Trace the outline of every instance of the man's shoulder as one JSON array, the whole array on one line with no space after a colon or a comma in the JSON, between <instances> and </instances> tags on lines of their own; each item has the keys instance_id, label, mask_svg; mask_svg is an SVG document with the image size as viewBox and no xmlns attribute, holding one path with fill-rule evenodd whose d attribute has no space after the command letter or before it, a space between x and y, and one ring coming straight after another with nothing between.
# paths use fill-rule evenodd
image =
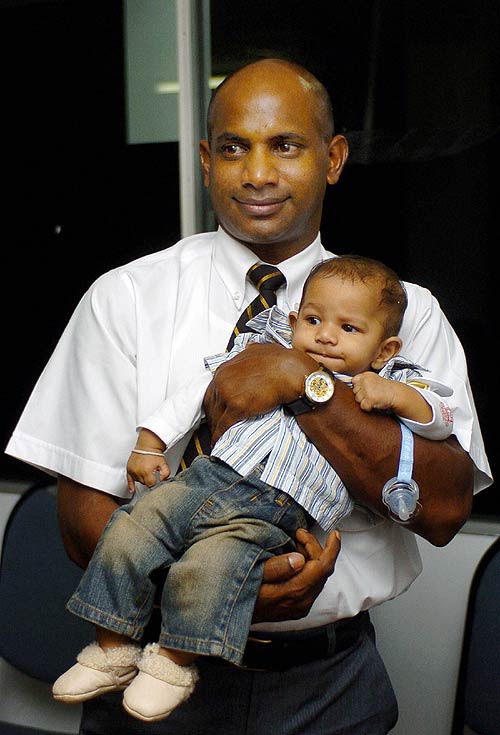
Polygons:
<instances>
[{"instance_id":1,"label":"man's shoulder","mask_svg":"<svg viewBox=\"0 0 500 735\"><path fill-rule=\"evenodd\" d=\"M422 339L426 334L428 339L431 339L431 335L435 335L441 330L447 327L448 322L436 296L427 288L411 282L404 282L408 300L408 305L404 315L403 322L400 333L405 348L417 338ZM422 361L421 355L410 354L410 358L418 362ZM423 364L427 361L423 360Z\"/></svg>"},{"instance_id":2,"label":"man's shoulder","mask_svg":"<svg viewBox=\"0 0 500 735\"><path fill-rule=\"evenodd\" d=\"M171 264L175 262L184 263L190 263L197 259L206 257L211 255L213 247L215 232L207 232L193 235L183 238L172 244L158 251L153 252L133 260L115 269L119 271L136 271L138 272L159 266L163 263Z\"/></svg>"},{"instance_id":3,"label":"man's shoulder","mask_svg":"<svg viewBox=\"0 0 500 735\"><path fill-rule=\"evenodd\" d=\"M92 287L99 289L117 281L129 280L139 283L153 281L164 278L179 278L183 271L203 268L212 258L214 233L208 232L194 235L184 238L160 250L145 255L109 270L98 277Z\"/></svg>"},{"instance_id":4,"label":"man's shoulder","mask_svg":"<svg viewBox=\"0 0 500 735\"><path fill-rule=\"evenodd\" d=\"M168 247L141 257L107 271L96 278L90 285L82 298L81 304L92 304L92 309L99 310L121 309L135 302L138 297L145 303L157 301L159 294L163 294L165 303L171 303L184 283L190 284L189 292L206 279L211 263L214 233L203 233L182 239Z\"/></svg>"},{"instance_id":5,"label":"man's shoulder","mask_svg":"<svg viewBox=\"0 0 500 735\"><path fill-rule=\"evenodd\" d=\"M437 299L427 287L408 281L402 281L407 294L408 302L408 310L421 312L424 310L435 308L439 306Z\"/></svg>"}]
</instances>

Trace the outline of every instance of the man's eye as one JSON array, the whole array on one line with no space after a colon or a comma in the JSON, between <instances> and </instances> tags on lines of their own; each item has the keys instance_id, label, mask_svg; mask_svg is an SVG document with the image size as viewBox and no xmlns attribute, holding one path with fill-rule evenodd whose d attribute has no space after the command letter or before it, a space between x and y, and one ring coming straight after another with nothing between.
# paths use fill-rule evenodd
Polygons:
<instances>
[{"instance_id":1,"label":"man's eye","mask_svg":"<svg viewBox=\"0 0 500 735\"><path fill-rule=\"evenodd\" d=\"M240 144L233 143L231 144L226 144L222 146L221 151L224 156L228 158L236 157L242 153L244 149Z\"/></svg>"},{"instance_id":2,"label":"man's eye","mask_svg":"<svg viewBox=\"0 0 500 735\"><path fill-rule=\"evenodd\" d=\"M289 142L282 141L278 143L277 148L279 153L287 156L294 155L299 151L299 145Z\"/></svg>"}]
</instances>

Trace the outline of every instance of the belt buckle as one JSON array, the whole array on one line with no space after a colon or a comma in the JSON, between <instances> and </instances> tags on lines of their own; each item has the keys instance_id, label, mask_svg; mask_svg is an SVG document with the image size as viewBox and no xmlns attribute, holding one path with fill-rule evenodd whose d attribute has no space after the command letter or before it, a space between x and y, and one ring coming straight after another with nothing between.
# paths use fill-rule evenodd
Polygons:
<instances>
[{"instance_id":1,"label":"belt buckle","mask_svg":"<svg viewBox=\"0 0 500 735\"><path fill-rule=\"evenodd\" d=\"M247 641L252 643L261 644L265 646L273 643L272 639L265 639L259 638L252 636L248 636ZM270 669L251 667L242 663L238 664L238 668L245 670L251 671L264 672L268 671Z\"/></svg>"}]
</instances>

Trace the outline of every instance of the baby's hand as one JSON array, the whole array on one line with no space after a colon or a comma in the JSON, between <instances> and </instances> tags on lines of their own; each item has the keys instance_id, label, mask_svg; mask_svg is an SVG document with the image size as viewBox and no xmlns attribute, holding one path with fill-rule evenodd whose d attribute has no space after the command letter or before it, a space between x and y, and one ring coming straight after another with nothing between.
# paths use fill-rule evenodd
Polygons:
<instances>
[{"instance_id":1,"label":"baby's hand","mask_svg":"<svg viewBox=\"0 0 500 735\"><path fill-rule=\"evenodd\" d=\"M136 481L148 487L154 486L157 482L167 479L170 475L170 469L168 464L163 456L140 454L132 452L127 463L127 482L129 490L132 495L135 491L135 483Z\"/></svg>"},{"instance_id":2,"label":"baby's hand","mask_svg":"<svg viewBox=\"0 0 500 735\"><path fill-rule=\"evenodd\" d=\"M371 372L365 372L357 375L352 378L353 391L355 398L362 410L369 412L375 409L380 410L390 410L393 408L396 394L394 381L381 377L377 373Z\"/></svg>"}]
</instances>

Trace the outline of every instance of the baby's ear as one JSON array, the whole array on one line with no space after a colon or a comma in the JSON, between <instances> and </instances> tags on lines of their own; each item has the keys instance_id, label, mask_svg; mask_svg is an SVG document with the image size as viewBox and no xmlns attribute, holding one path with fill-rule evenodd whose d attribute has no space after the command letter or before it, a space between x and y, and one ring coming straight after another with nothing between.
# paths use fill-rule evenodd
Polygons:
<instances>
[{"instance_id":1,"label":"baby's ear","mask_svg":"<svg viewBox=\"0 0 500 735\"><path fill-rule=\"evenodd\" d=\"M290 326L293 332L297 321L298 313L297 311L291 311L288 317Z\"/></svg>"},{"instance_id":2,"label":"baby's ear","mask_svg":"<svg viewBox=\"0 0 500 735\"><path fill-rule=\"evenodd\" d=\"M380 347L378 356L372 361L371 366L373 370L379 371L387 362L398 354L402 347L402 340L397 336L392 336L383 341Z\"/></svg>"}]
</instances>

